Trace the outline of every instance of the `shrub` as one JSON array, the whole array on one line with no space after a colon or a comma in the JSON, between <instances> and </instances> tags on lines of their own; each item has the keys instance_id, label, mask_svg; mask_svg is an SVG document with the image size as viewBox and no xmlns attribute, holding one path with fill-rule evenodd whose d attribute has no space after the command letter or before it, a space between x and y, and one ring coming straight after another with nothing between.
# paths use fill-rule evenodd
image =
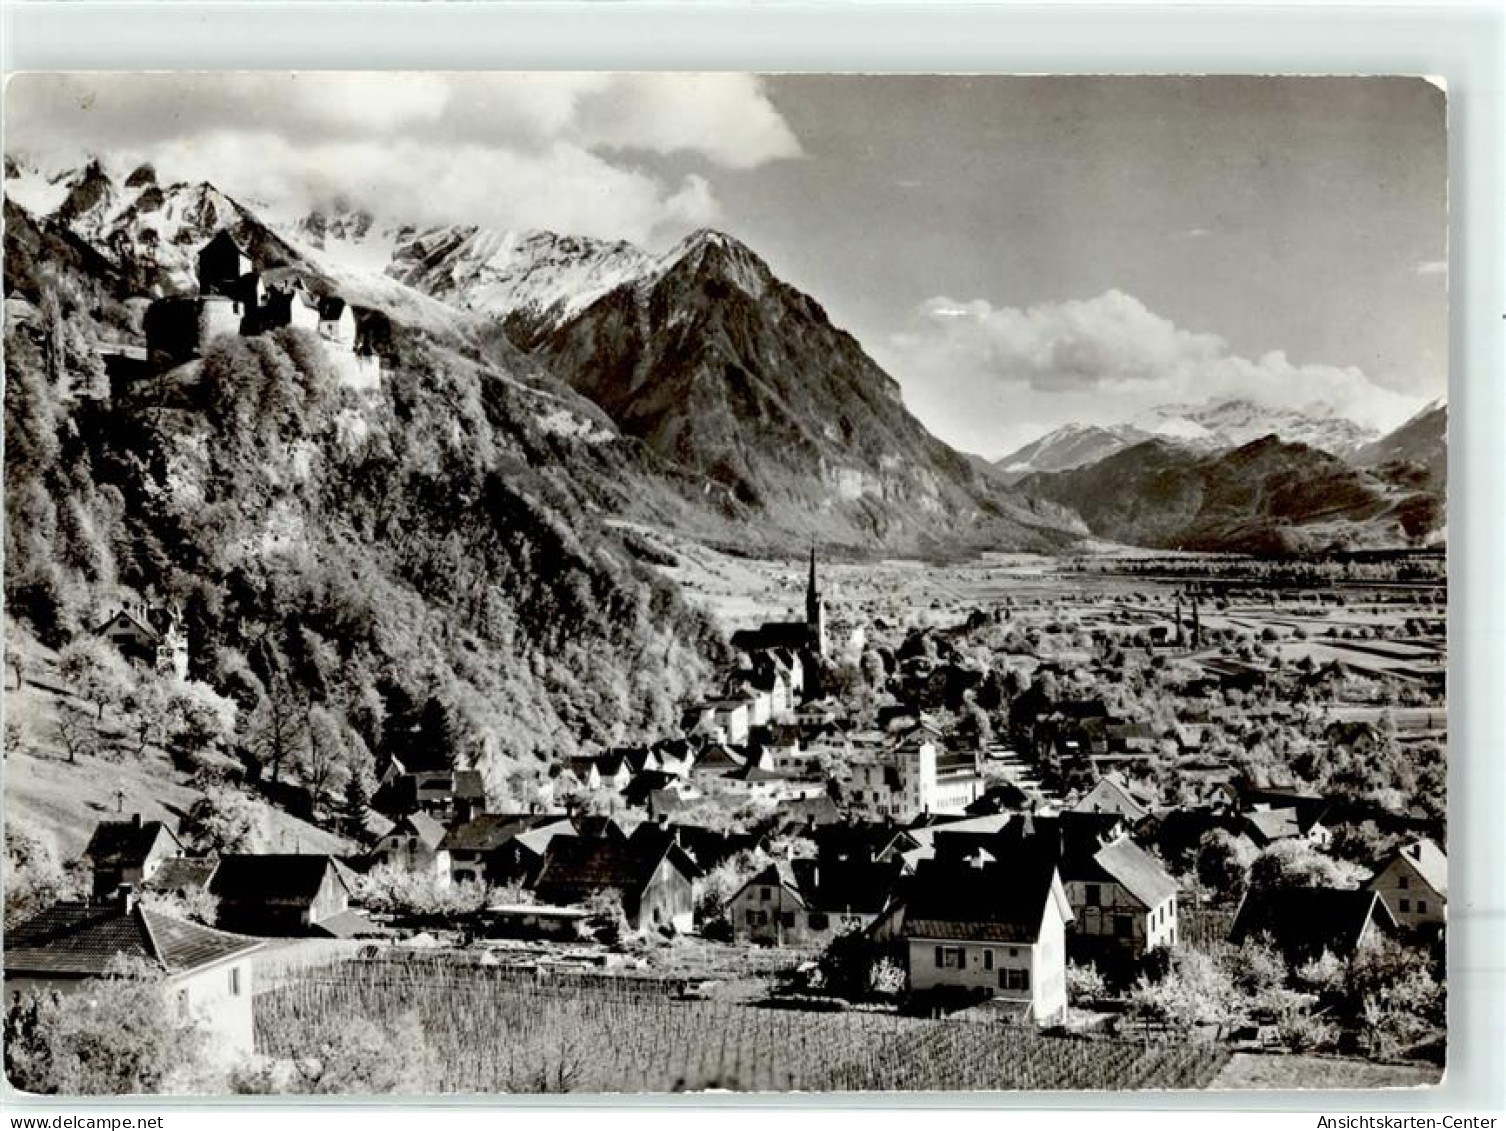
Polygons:
<instances>
[{"instance_id":1,"label":"shrub","mask_svg":"<svg viewBox=\"0 0 1506 1131\"><path fill-rule=\"evenodd\" d=\"M191 1086L203 1071L202 1050L205 1046L192 1024L173 1018L162 973L144 964L118 961L105 978L78 992L66 995L30 993L19 999L6 1014L6 1072L11 1084L25 1091L48 1094L109 1095L162 1092Z\"/></svg>"}]
</instances>

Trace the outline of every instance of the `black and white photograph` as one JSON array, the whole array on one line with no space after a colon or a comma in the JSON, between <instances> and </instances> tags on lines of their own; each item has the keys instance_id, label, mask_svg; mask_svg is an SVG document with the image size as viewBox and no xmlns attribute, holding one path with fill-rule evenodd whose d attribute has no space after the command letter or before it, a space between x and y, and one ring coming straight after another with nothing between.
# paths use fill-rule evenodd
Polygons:
<instances>
[{"instance_id":1,"label":"black and white photograph","mask_svg":"<svg viewBox=\"0 0 1506 1131\"><path fill-rule=\"evenodd\" d=\"M28 1095L493 1097L689 1093L1109 1093L1435 1087L1447 1067L1448 89L1425 76L144 70L13 73L4 97L4 1073Z\"/></svg>"}]
</instances>

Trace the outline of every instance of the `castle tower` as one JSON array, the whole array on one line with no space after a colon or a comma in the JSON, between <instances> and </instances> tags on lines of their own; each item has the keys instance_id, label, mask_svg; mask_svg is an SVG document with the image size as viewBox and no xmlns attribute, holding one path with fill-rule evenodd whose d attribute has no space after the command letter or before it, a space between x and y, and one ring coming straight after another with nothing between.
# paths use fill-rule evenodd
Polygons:
<instances>
[{"instance_id":1,"label":"castle tower","mask_svg":"<svg viewBox=\"0 0 1506 1131\"><path fill-rule=\"evenodd\" d=\"M827 655L827 627L824 600L820 593L817 581L815 547L813 542L810 552L809 571L806 599L806 623L811 644L816 653L823 658Z\"/></svg>"}]
</instances>

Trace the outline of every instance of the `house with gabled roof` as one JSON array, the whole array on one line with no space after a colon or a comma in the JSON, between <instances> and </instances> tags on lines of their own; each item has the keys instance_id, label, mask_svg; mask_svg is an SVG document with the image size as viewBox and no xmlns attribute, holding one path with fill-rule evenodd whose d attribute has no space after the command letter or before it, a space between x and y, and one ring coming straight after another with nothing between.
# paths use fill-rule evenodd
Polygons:
<instances>
[{"instance_id":1,"label":"house with gabled roof","mask_svg":"<svg viewBox=\"0 0 1506 1131\"><path fill-rule=\"evenodd\" d=\"M1448 890L1447 859L1443 851L1431 840L1425 838L1405 844L1394 852L1366 886L1379 895L1401 929L1412 932L1442 928L1446 922Z\"/></svg>"},{"instance_id":2,"label":"house with gabled roof","mask_svg":"<svg viewBox=\"0 0 1506 1131\"><path fill-rule=\"evenodd\" d=\"M452 881L493 884L529 883L537 872L551 836L576 833L567 813L503 814L483 813L450 827L440 846L449 855Z\"/></svg>"},{"instance_id":3,"label":"house with gabled roof","mask_svg":"<svg viewBox=\"0 0 1506 1131\"><path fill-rule=\"evenodd\" d=\"M188 677L190 658L188 638L180 616L174 608L133 603L119 608L105 621L93 630L95 635L107 641L129 661L146 666L156 672L173 675L182 680Z\"/></svg>"},{"instance_id":4,"label":"house with gabled roof","mask_svg":"<svg viewBox=\"0 0 1506 1131\"><path fill-rule=\"evenodd\" d=\"M620 897L626 918L631 928L689 930L693 921L695 882L701 871L667 831L646 822L625 842L612 838L595 838L572 835L555 836L550 842L533 891L541 902L562 906L581 905L602 894L615 891Z\"/></svg>"},{"instance_id":5,"label":"house with gabled roof","mask_svg":"<svg viewBox=\"0 0 1506 1131\"><path fill-rule=\"evenodd\" d=\"M869 927L889 903L902 871L898 860L879 861L869 857L846 861L822 853L815 858L774 861L750 879L727 902L726 915L736 941L795 947L819 947L844 933Z\"/></svg>"},{"instance_id":6,"label":"house with gabled roof","mask_svg":"<svg viewBox=\"0 0 1506 1131\"><path fill-rule=\"evenodd\" d=\"M182 855L183 847L175 833L161 821L143 821L139 813L134 813L129 820L99 822L83 852L93 871L92 891L96 897L109 897L122 885L138 886L149 880L166 861Z\"/></svg>"},{"instance_id":7,"label":"house with gabled roof","mask_svg":"<svg viewBox=\"0 0 1506 1131\"><path fill-rule=\"evenodd\" d=\"M1243 898L1231 926L1229 940L1236 945L1266 936L1292 967L1320 958L1326 952L1342 960L1351 957L1356 951L1397 930L1397 922L1377 892L1326 887L1251 888Z\"/></svg>"},{"instance_id":8,"label":"house with gabled roof","mask_svg":"<svg viewBox=\"0 0 1506 1131\"><path fill-rule=\"evenodd\" d=\"M440 887L449 885L451 877L450 853L442 846L448 831L444 825L423 810L401 816L393 827L378 840L371 853L372 864L412 873L433 879Z\"/></svg>"},{"instance_id":9,"label":"house with gabled roof","mask_svg":"<svg viewBox=\"0 0 1506 1131\"><path fill-rule=\"evenodd\" d=\"M922 862L914 875L907 878L900 894L870 930L878 936L901 939L906 950L910 990L916 993L959 991L980 993L1017 1006L1022 1014L1040 1025L1056 1022L1066 1014L1066 929L1074 917L1054 862L1028 853L1007 861L991 860L985 851L960 859L933 859Z\"/></svg>"},{"instance_id":10,"label":"house with gabled roof","mask_svg":"<svg viewBox=\"0 0 1506 1131\"><path fill-rule=\"evenodd\" d=\"M253 1054L253 954L262 942L144 909L128 889L107 901L63 901L5 932L4 971L8 1002L28 992L85 994L123 960L142 962L163 973L171 1006L179 1019L199 1025L212 1055L231 1062Z\"/></svg>"},{"instance_id":11,"label":"house with gabled roof","mask_svg":"<svg viewBox=\"0 0 1506 1131\"><path fill-rule=\"evenodd\" d=\"M1070 807L1071 811L1081 813L1103 813L1116 814L1133 826L1138 824L1151 814L1153 801L1116 773L1109 773L1100 778L1086 794Z\"/></svg>"},{"instance_id":12,"label":"house with gabled roof","mask_svg":"<svg viewBox=\"0 0 1506 1131\"><path fill-rule=\"evenodd\" d=\"M352 890L348 871L331 856L318 854L223 854L208 887L218 901L218 927L244 934L275 937L320 936L347 938L381 933L363 916L349 907Z\"/></svg>"},{"instance_id":13,"label":"house with gabled roof","mask_svg":"<svg viewBox=\"0 0 1506 1131\"><path fill-rule=\"evenodd\" d=\"M1261 803L1242 815L1241 829L1258 848L1265 848L1284 840L1304 840L1318 848L1325 848L1331 843L1332 834L1322 819L1320 811L1293 806L1277 807Z\"/></svg>"}]
</instances>

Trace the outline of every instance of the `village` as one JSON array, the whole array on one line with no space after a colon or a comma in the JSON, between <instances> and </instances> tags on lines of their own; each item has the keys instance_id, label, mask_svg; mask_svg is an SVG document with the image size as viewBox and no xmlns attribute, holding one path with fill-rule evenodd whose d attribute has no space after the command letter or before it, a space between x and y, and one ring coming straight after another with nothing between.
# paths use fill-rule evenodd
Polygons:
<instances>
[{"instance_id":1,"label":"village","mask_svg":"<svg viewBox=\"0 0 1506 1131\"><path fill-rule=\"evenodd\" d=\"M823 563L812 547L797 577L786 565L691 553L677 545L679 579L710 604L733 609L735 662L714 692L686 708L680 731L659 741L565 759L538 779L526 803L494 804L482 773L423 743L386 760L350 852L194 853L171 821L122 812L98 823L83 854L91 889L6 932L6 990L79 991L125 957L155 964L226 1062L271 1056L297 1043L284 1032L362 979L362 993L389 992L396 967L470 979L468 994L656 995L654 1009L714 1010L716 1025L775 1007L861 1028L885 1020L956 1026L961 1040L1068 1041L1086 1065L1129 1046L1183 1049L1166 1086L1208 1086L1238 1056L1360 1058L1423 1077L1441 1061L1442 955L1448 888L1444 843L1441 561L1304 562L1299 577L1278 563L1187 556L987 561L927 572L919 588L894 564ZM170 609L121 609L97 635L146 670L181 679L190 646ZM489 1088L668 1087L672 1079L564 1074L558 1065L525 1078L478 1077ZM933 1086L1018 1086L1024 1060L1002 1054L983 1076L921 1080ZM819 1078L777 1075L778 1086L842 1087L848 1067ZM798 584L804 609L774 620Z\"/></svg>"}]
</instances>

